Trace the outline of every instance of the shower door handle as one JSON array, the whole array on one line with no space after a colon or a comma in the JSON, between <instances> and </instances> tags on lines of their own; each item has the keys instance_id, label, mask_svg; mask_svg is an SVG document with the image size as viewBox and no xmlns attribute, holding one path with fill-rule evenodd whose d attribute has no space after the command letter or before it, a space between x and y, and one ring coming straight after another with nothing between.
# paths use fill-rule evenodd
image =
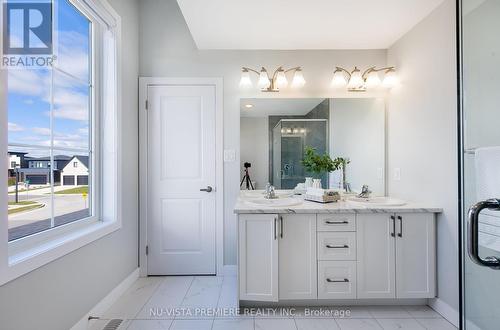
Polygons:
<instances>
[{"instance_id":1,"label":"shower door handle","mask_svg":"<svg viewBox=\"0 0 500 330\"><path fill-rule=\"evenodd\" d=\"M500 199L491 199L489 200L481 201L474 205L469 209L468 216L468 241L467 239L468 254L471 260L475 263L482 266L489 267L493 269L500 269L500 259L494 256L490 256L483 259L479 255L479 236L479 215L482 210L486 209L491 210L495 210L500 211Z\"/></svg>"}]
</instances>

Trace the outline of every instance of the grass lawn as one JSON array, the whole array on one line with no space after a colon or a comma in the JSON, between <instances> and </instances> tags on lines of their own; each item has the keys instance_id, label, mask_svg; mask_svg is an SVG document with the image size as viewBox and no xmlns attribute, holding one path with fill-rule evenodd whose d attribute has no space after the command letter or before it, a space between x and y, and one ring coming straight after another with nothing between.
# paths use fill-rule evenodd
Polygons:
<instances>
[{"instance_id":1,"label":"grass lawn","mask_svg":"<svg viewBox=\"0 0 500 330\"><path fill-rule=\"evenodd\" d=\"M28 205L37 204L37 202L31 201L21 201L17 203L15 202L8 202L8 205Z\"/></svg>"},{"instance_id":2,"label":"grass lawn","mask_svg":"<svg viewBox=\"0 0 500 330\"><path fill-rule=\"evenodd\" d=\"M72 188L55 192L55 194L81 194L85 193L88 194L88 186L82 186L80 187Z\"/></svg>"},{"instance_id":3,"label":"grass lawn","mask_svg":"<svg viewBox=\"0 0 500 330\"><path fill-rule=\"evenodd\" d=\"M40 208L44 206L45 205L41 204L35 203L35 205L30 205L13 209L9 210L8 211L9 216L11 214L28 211L31 210Z\"/></svg>"}]
</instances>

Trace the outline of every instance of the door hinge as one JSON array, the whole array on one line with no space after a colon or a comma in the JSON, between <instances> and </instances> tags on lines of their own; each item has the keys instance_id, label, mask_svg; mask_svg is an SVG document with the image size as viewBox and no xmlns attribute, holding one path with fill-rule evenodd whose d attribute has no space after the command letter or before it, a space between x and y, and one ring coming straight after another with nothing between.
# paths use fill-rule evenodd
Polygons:
<instances>
[{"instance_id":1,"label":"door hinge","mask_svg":"<svg viewBox=\"0 0 500 330\"><path fill-rule=\"evenodd\" d=\"M149 254L149 246L146 246L145 249L146 256L147 255Z\"/></svg>"},{"instance_id":2,"label":"door hinge","mask_svg":"<svg viewBox=\"0 0 500 330\"><path fill-rule=\"evenodd\" d=\"M148 100L146 100L145 103L145 109L148 110L149 106Z\"/></svg>"}]
</instances>

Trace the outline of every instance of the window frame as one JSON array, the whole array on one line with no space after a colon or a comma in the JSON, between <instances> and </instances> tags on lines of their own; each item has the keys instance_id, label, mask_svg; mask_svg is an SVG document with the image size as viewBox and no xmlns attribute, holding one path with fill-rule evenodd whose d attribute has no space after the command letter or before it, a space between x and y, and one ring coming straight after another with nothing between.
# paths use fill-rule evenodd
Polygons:
<instances>
[{"instance_id":1,"label":"window frame","mask_svg":"<svg viewBox=\"0 0 500 330\"><path fill-rule=\"evenodd\" d=\"M91 37L91 74L90 93L92 110L89 137L89 164L88 172L92 199L90 206L94 210L90 217L82 219L8 242L8 221L0 221L0 286L8 282L105 236L121 228L121 162L118 161L121 156L121 87L121 18L106 1L92 0L67 0L92 22ZM7 111L0 115L0 130L6 133L0 135L0 151L7 155L8 148ZM112 187L104 188L102 176L104 159L112 164L113 173L107 174L114 179ZM104 54L104 33L113 33L113 45L109 54ZM7 203L8 199L6 191L0 197L0 215L7 220ZM7 187L8 162L0 162L1 179ZM104 65L106 56L112 56L112 77L106 76ZM5 88L0 88L0 105L6 105L8 95ZM111 151L103 151L101 144L105 139L110 141L113 146ZM104 115L108 116L110 112L114 121L106 123L109 130L104 129L104 120L100 121ZM112 95L104 99L102 95L105 88L112 88ZM0 81L7 81L7 70L0 70ZM105 212L101 209L104 199L111 210ZM109 87L109 82L105 82L104 78L112 78L113 86ZM111 110L105 107L111 104ZM0 5L0 16L3 9Z\"/></svg>"}]
</instances>

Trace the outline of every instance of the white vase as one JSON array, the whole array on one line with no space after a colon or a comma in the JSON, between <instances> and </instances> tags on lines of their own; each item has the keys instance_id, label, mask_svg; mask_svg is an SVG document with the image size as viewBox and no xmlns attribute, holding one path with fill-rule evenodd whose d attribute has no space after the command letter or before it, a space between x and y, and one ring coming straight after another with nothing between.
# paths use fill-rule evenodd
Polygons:
<instances>
[{"instance_id":1,"label":"white vase","mask_svg":"<svg viewBox=\"0 0 500 330\"><path fill-rule=\"evenodd\" d=\"M313 178L311 177L306 177L305 180L305 187L306 189L309 188L313 187Z\"/></svg>"},{"instance_id":2,"label":"white vase","mask_svg":"<svg viewBox=\"0 0 500 330\"><path fill-rule=\"evenodd\" d=\"M321 189L322 187L321 179L315 179L314 178L312 187L315 188Z\"/></svg>"}]
</instances>

